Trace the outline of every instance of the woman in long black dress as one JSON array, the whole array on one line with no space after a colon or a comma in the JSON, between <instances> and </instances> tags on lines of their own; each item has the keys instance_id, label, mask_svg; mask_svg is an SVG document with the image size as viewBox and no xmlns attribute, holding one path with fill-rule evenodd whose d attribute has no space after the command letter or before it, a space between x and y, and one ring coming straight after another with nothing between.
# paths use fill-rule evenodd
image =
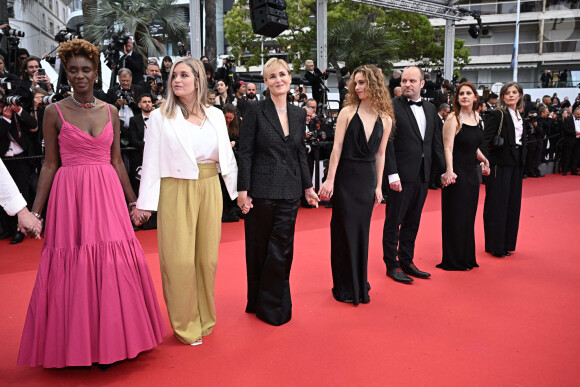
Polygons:
<instances>
[{"instance_id":1,"label":"woman in long black dress","mask_svg":"<svg viewBox=\"0 0 580 387\"><path fill-rule=\"evenodd\" d=\"M475 249L474 226L479 194L479 179L477 170L476 159L481 162L482 172L485 176L489 174L489 163L479 148L482 142L483 136L479 114L474 111L478 100L478 96L475 86L469 82L464 82L459 87L453 99L453 112L448 116L443 128L443 138L446 166L446 171L442 178L443 189L442 194L442 234L443 256L442 261L437 267L447 270L470 270L478 265L476 261Z\"/></svg>"},{"instance_id":2,"label":"woman in long black dress","mask_svg":"<svg viewBox=\"0 0 580 387\"><path fill-rule=\"evenodd\" d=\"M370 286L367 280L367 271L369 232L373 205L379 204L383 199L381 190L386 148L394 117L391 100L382 71L374 65L363 65L354 71L345 104L338 117L334 142L327 179L320 190L321 199L332 200L331 239L331 261L333 281L333 295L336 300L353 304L368 303Z\"/></svg>"}]
</instances>

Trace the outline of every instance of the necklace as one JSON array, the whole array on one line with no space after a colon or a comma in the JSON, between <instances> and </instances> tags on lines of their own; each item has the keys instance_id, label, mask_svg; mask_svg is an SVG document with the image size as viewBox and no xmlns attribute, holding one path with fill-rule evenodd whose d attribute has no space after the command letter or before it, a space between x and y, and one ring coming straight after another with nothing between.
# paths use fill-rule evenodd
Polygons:
<instances>
[{"instance_id":1,"label":"necklace","mask_svg":"<svg viewBox=\"0 0 580 387\"><path fill-rule=\"evenodd\" d=\"M278 114L286 114L287 112L287 108L280 109L276 108L275 108Z\"/></svg>"},{"instance_id":2,"label":"necklace","mask_svg":"<svg viewBox=\"0 0 580 387\"><path fill-rule=\"evenodd\" d=\"M91 108L96 106L96 97L93 97L93 102L85 103L80 102L78 101L74 98L74 94L71 94L70 97L71 99L77 106L85 108Z\"/></svg>"}]
</instances>

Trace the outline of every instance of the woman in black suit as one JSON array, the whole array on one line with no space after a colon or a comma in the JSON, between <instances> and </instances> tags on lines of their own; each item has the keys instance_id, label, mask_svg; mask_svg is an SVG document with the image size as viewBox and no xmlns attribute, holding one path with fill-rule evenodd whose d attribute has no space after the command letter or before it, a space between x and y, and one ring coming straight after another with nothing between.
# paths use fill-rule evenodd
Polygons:
<instances>
[{"instance_id":1,"label":"woman in black suit","mask_svg":"<svg viewBox=\"0 0 580 387\"><path fill-rule=\"evenodd\" d=\"M499 109L489 112L483 136L483 150L490 163L490 174L487 179L484 212L485 251L497 257L509 256L515 250L519 224L522 191L523 169L526 158L526 138L525 127L520 111L523 107L523 90L520 84L516 82L508 82L501 87ZM493 139L499 133L503 141L503 146L494 146Z\"/></svg>"},{"instance_id":2,"label":"woman in black suit","mask_svg":"<svg viewBox=\"0 0 580 387\"><path fill-rule=\"evenodd\" d=\"M306 111L287 102L286 96L290 88L291 76L288 64L281 59L271 58L264 67L263 75L270 94L269 98L249 105L241 126L239 144L238 204L246 216L245 227L247 278L248 288L246 313L255 313L258 318L272 325L282 325L291 319L291 302L289 278L293 255L294 229L300 198L304 191L309 204L317 206L319 199L312 187L311 178L306 160L305 140Z\"/></svg>"}]
</instances>

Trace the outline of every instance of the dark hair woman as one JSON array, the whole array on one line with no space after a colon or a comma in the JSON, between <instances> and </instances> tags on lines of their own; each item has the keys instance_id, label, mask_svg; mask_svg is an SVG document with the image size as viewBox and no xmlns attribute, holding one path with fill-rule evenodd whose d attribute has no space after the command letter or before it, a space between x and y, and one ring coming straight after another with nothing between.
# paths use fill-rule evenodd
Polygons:
<instances>
[{"instance_id":1,"label":"dark hair woman","mask_svg":"<svg viewBox=\"0 0 580 387\"><path fill-rule=\"evenodd\" d=\"M134 357L139 353L153 348L162 341L165 329L144 252L135 236L126 207L125 198L133 204L136 200L120 153L120 122L116 108L95 98L93 94L99 60L99 50L86 40L75 39L61 44L58 54L65 68L68 81L74 91L70 97L47 107L44 116L45 161L41 170L36 198L32 207L33 214L40 214L50 193L46 216L45 236L38 273L25 322L18 363L45 367L90 366L94 363L107 364Z\"/></svg>"},{"instance_id":2,"label":"dark hair woman","mask_svg":"<svg viewBox=\"0 0 580 387\"><path fill-rule=\"evenodd\" d=\"M523 88L518 82L508 82L502 86L500 93L499 109L489 112L484 132L482 149L489 160L491 172L486 184L486 195L484 209L485 250L498 258L508 256L515 250L519 225L522 190L523 170L526 157L526 139L525 126L520 112L523 108ZM499 137L503 140L501 145L493 140Z\"/></svg>"},{"instance_id":3,"label":"dark hair woman","mask_svg":"<svg viewBox=\"0 0 580 387\"><path fill-rule=\"evenodd\" d=\"M475 86L469 82L464 82L458 86L453 102L453 112L447 117L443 129L443 140L446 165L446 171L442 178L443 187L441 200L442 204L442 238L443 256L442 261L437 267L447 270L470 270L478 265L476 261L474 227L479 195L479 178L475 159L479 160L483 175L489 175L489 163L487 159L479 149L483 139L480 116L475 110L479 98Z\"/></svg>"}]
</instances>

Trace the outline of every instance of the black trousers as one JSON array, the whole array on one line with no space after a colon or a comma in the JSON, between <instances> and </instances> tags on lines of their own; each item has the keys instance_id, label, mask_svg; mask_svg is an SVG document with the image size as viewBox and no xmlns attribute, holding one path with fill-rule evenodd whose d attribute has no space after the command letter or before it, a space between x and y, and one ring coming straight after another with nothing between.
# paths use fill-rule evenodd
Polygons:
<instances>
[{"instance_id":1,"label":"black trousers","mask_svg":"<svg viewBox=\"0 0 580 387\"><path fill-rule=\"evenodd\" d=\"M8 158L3 162L15 183L18 189L23 196L29 206L31 205L30 200L30 177L33 172L33 167L28 160L11 160ZM17 216L10 216L0 207L0 220L4 232L9 232L14 233L17 229Z\"/></svg>"},{"instance_id":2,"label":"black trousers","mask_svg":"<svg viewBox=\"0 0 580 387\"><path fill-rule=\"evenodd\" d=\"M414 255L415 242L419 227L423 207L427 196L428 188L428 183L419 177L416 182L407 182L402 184L402 191L398 192L391 189L387 189L386 203L386 214L383 232L383 258L388 270L402 266L407 266L413 263ZM422 166L420 176L424 175Z\"/></svg>"},{"instance_id":3,"label":"black trousers","mask_svg":"<svg viewBox=\"0 0 580 387\"><path fill-rule=\"evenodd\" d=\"M253 198L253 207L246 216L245 227L247 282L248 289L246 313L256 313L258 318L272 325L278 326L287 323L291 318L292 307L289 278L293 257L293 252L295 225L299 204L299 199L265 199Z\"/></svg>"},{"instance_id":4,"label":"black trousers","mask_svg":"<svg viewBox=\"0 0 580 387\"><path fill-rule=\"evenodd\" d=\"M527 151L525 169L526 173L531 176L540 174L539 166L541 163L542 154L542 150L544 145L542 140L536 140L538 141L531 142L527 144Z\"/></svg>"},{"instance_id":5,"label":"black trousers","mask_svg":"<svg viewBox=\"0 0 580 387\"><path fill-rule=\"evenodd\" d=\"M514 251L516 246L520 215L521 205L523 170L519 159L516 166L511 166L491 165L491 173L488 177L486 184L486 193L483 216L484 220L485 246L486 251L501 253L507 251Z\"/></svg>"}]
</instances>

